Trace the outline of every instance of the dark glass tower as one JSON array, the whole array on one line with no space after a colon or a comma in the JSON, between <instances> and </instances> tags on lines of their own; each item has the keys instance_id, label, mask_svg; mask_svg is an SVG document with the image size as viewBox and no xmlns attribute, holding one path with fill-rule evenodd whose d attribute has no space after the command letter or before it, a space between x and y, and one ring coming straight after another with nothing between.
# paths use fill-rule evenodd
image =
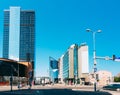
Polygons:
<instances>
[{"instance_id":1,"label":"dark glass tower","mask_svg":"<svg viewBox=\"0 0 120 95\"><path fill-rule=\"evenodd\" d=\"M10 10L4 10L4 29L3 46L3 58L13 59L19 61L34 61L35 45L35 12L32 10L21 10L21 8L19 7L10 7Z\"/></svg>"}]
</instances>

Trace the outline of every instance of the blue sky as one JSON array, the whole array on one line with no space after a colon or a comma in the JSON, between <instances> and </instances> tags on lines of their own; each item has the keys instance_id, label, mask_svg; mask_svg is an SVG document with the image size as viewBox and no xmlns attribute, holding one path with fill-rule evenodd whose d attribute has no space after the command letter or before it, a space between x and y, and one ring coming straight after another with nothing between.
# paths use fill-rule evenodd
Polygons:
<instances>
[{"instance_id":1,"label":"blue sky","mask_svg":"<svg viewBox=\"0 0 120 95\"><path fill-rule=\"evenodd\" d=\"M120 46L119 42L120 38L120 29L119 31L120 25L120 0L0 0L0 48L0 54L1 58L2 56L3 27L3 10L5 9L9 9L10 6L19 6L23 9L31 9L35 10L36 14L36 76L44 76L48 75L48 72L49 56L51 56L57 59L63 54L67 51L67 49L70 45L75 43L80 45L81 43L86 42L89 47L89 59L90 71L92 71L93 62L92 59L93 44L92 43L92 33L88 33L85 31L88 27L89 28L94 31L100 29L103 31L99 34L96 34L96 55L99 56L108 56L112 57L113 54L120 56ZM113 75L116 75L119 71L120 73L120 62L107 61L101 60L97 60L98 65L97 63L98 70L106 70L111 71Z\"/></svg>"}]
</instances>

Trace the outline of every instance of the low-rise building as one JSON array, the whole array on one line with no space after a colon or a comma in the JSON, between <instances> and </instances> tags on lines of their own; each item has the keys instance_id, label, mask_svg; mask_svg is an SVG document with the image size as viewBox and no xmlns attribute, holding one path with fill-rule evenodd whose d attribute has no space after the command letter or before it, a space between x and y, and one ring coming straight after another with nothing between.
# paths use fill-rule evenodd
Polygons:
<instances>
[{"instance_id":1,"label":"low-rise building","mask_svg":"<svg viewBox=\"0 0 120 95\"><path fill-rule=\"evenodd\" d=\"M13 80L13 84L17 84L18 82L18 80L22 82L23 80L24 82L28 80L26 80L27 78L28 66L24 64L21 64L21 63L11 59L1 58L0 59L0 85L10 85L10 78L14 79Z\"/></svg>"},{"instance_id":2,"label":"low-rise building","mask_svg":"<svg viewBox=\"0 0 120 95\"><path fill-rule=\"evenodd\" d=\"M108 71L102 70L97 72L96 73L97 85L103 86L104 85L110 84L112 81L112 73ZM93 84L94 84L95 80L95 78L94 73L90 73L92 74L89 74L89 82Z\"/></svg>"}]
</instances>

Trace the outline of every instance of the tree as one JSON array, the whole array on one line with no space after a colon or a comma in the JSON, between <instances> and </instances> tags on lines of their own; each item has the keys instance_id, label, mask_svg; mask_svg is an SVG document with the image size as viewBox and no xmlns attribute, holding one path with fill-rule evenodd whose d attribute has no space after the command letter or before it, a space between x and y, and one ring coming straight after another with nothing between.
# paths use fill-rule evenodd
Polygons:
<instances>
[{"instance_id":1,"label":"tree","mask_svg":"<svg viewBox=\"0 0 120 95\"><path fill-rule=\"evenodd\" d=\"M114 82L120 82L120 77L114 77Z\"/></svg>"}]
</instances>

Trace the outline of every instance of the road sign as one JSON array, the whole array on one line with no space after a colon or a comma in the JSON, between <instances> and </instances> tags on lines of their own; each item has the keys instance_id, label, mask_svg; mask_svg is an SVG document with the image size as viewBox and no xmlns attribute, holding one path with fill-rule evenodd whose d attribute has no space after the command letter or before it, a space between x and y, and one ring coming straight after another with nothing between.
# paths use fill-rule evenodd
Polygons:
<instances>
[{"instance_id":1,"label":"road sign","mask_svg":"<svg viewBox=\"0 0 120 95\"><path fill-rule=\"evenodd\" d=\"M119 62L120 62L120 57L116 57L114 61Z\"/></svg>"}]
</instances>

